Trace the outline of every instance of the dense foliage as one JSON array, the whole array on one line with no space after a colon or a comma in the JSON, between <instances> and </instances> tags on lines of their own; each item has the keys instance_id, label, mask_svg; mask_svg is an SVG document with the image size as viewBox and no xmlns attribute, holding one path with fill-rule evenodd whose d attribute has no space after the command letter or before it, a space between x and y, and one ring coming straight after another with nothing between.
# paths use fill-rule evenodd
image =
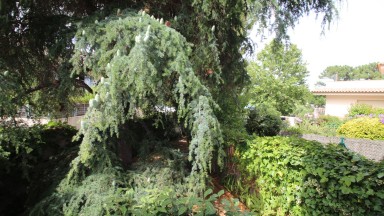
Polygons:
<instances>
[{"instance_id":1,"label":"dense foliage","mask_svg":"<svg viewBox=\"0 0 384 216\"><path fill-rule=\"evenodd\" d=\"M127 11L120 11L117 16L111 16L106 20L91 23L82 27L83 29L78 32L75 52L71 61L74 66L73 74L79 74L88 69L98 76L101 76L100 82L95 88L98 93L89 102L90 108L83 120L80 132L84 136L79 155L79 162L92 168L92 161L95 160L91 146L95 145L106 144L110 141L108 137L119 136L119 127L130 119L139 119L149 115L156 119L162 113L157 110L172 105L176 107L178 120L182 120L191 133L191 141L189 147L189 160L193 162L191 174L195 179L191 183L196 190L201 190L200 186L204 188L204 182L212 165L212 157L215 151L220 150L220 146L223 142L220 125L214 113L215 103L208 89L203 85L195 74L189 58L191 49L185 38L176 31L151 17L144 12L134 13ZM217 158L219 165L222 155L220 151ZM214 39L213 32L211 32L212 41Z\"/></svg>"},{"instance_id":2,"label":"dense foliage","mask_svg":"<svg viewBox=\"0 0 384 216\"><path fill-rule=\"evenodd\" d=\"M317 118L308 118L304 117L297 127L304 134L317 134L325 136L336 136L337 134L337 130L344 122L345 124L345 120L339 118L334 116L324 115Z\"/></svg>"},{"instance_id":3,"label":"dense foliage","mask_svg":"<svg viewBox=\"0 0 384 216\"><path fill-rule=\"evenodd\" d=\"M29 207L34 205L52 185L55 182L61 180L67 172L69 164L76 154L78 150L78 142L72 142L72 137L76 134L76 130L72 127L61 123L51 122L43 126L8 128L0 128L0 143L3 149L3 153L0 157L0 189L2 192L0 196L0 215L18 215L25 211L27 206Z\"/></svg>"},{"instance_id":4,"label":"dense foliage","mask_svg":"<svg viewBox=\"0 0 384 216\"><path fill-rule=\"evenodd\" d=\"M71 163L70 170L60 169L66 174L33 210L34 214L97 214L122 212L133 213L134 204L126 207L119 201L121 189L138 187L127 185L125 179L133 179L121 168L125 153L133 155L133 146L155 146L152 141L135 139L134 123L140 122L147 137L154 138L144 120L161 125L161 113L168 108L175 109L173 120L182 123L190 140L188 160L190 164L183 169L188 173L181 184L186 187L182 196L189 197L192 190L199 199L205 200L204 192L209 171L216 163L221 164L224 139L232 141L241 134L232 132L244 119L242 115L244 104L237 99L249 80L242 55L252 49L247 37L247 32L256 21L261 31L266 28L276 33L279 39L286 38L286 31L302 16L312 11L324 15L324 25L336 15L335 0L308 1L285 0L235 1L208 1L194 0L180 1L136 0L42 1L26 0L22 1L0 0L0 48L5 51L0 53L0 124L12 127L19 125L13 121L22 106L27 105L33 109L36 116L50 114L57 111L69 111L73 98L87 90L95 96L89 102L90 107L78 136L82 141L78 155ZM98 83L94 91L83 81L88 76ZM140 212L146 215L146 206L141 206ZM112 201L105 207L100 203L105 203L109 197ZM112 203L119 206L112 210ZM7 157L6 150L0 154ZM226 135L222 134L221 124ZM154 182L150 187L157 188ZM136 190L134 196L141 194Z\"/></svg>"},{"instance_id":5,"label":"dense foliage","mask_svg":"<svg viewBox=\"0 0 384 216\"><path fill-rule=\"evenodd\" d=\"M352 138L362 138L376 140L384 140L384 125L381 119L380 119L376 117L360 117L362 118L358 118L350 120L346 122L338 128L337 132L340 135Z\"/></svg>"},{"instance_id":6,"label":"dense foliage","mask_svg":"<svg viewBox=\"0 0 384 216\"><path fill-rule=\"evenodd\" d=\"M326 97L323 95L315 95L311 94L309 98L309 104L311 104L316 107L325 107L326 101Z\"/></svg>"},{"instance_id":7,"label":"dense foliage","mask_svg":"<svg viewBox=\"0 0 384 216\"><path fill-rule=\"evenodd\" d=\"M367 116L371 115L372 116L378 117L378 115L383 114L384 114L384 109L382 108L374 107L371 105L366 104L362 104L356 103L358 104L353 104L348 111L348 116L351 117Z\"/></svg>"},{"instance_id":8,"label":"dense foliage","mask_svg":"<svg viewBox=\"0 0 384 216\"><path fill-rule=\"evenodd\" d=\"M305 84L305 79L308 75L308 71L305 62L303 61L301 52L296 45L292 44L285 45L276 41L271 41L257 56L257 62L251 62L247 69L248 72L251 77L251 85L248 92L250 101L249 103L253 105L264 103L274 107L284 115L288 115L292 113L296 106L300 104L306 104L309 95L309 91Z\"/></svg>"},{"instance_id":9,"label":"dense foliage","mask_svg":"<svg viewBox=\"0 0 384 216\"><path fill-rule=\"evenodd\" d=\"M224 192L222 191L217 194L213 194L211 189L206 190L201 196L196 196L196 194L188 189L185 179L188 175L185 168L187 164L187 154L167 147L162 147L158 146L155 151L138 160L131 168L128 172L122 172L122 167L119 167L117 161L109 161L115 165L115 167L102 170L93 170L92 175L88 175L81 184L75 185L68 187L67 182L63 181L55 188L50 192L50 196L45 198L34 207L31 212L32 215L133 215L216 215L217 210L213 205L213 201ZM232 208L227 204L225 208L236 213L238 209Z\"/></svg>"},{"instance_id":10,"label":"dense foliage","mask_svg":"<svg viewBox=\"0 0 384 216\"><path fill-rule=\"evenodd\" d=\"M384 163L375 163L337 146L331 145L324 147L320 143L297 138L271 137L251 139L247 145L237 152L239 171L238 175L230 176L227 180L228 188L237 191L243 201L254 211L262 215L383 215L383 205L384 193L383 187L384 181Z\"/></svg>"},{"instance_id":11,"label":"dense foliage","mask_svg":"<svg viewBox=\"0 0 384 216\"><path fill-rule=\"evenodd\" d=\"M91 71L70 77L72 66L69 62L74 48L73 38L78 27L75 23L86 22L88 17L95 14L103 16L115 13L117 8L129 8L137 11L144 10L158 18L163 17L164 22L168 21L171 26L179 31L189 42L194 44L192 61L194 70L205 83L211 87L218 100L225 98L230 101L223 103L229 105L236 104L236 97L247 80L242 54L251 48L247 38L247 32L257 20L261 32L266 28L275 32L280 39L286 37L286 31L290 26L294 26L298 19L310 11L323 15L323 25L329 22L337 15L336 4L333 0L309 1L287 1L277 0L272 2L268 0L248 1L221 1L207 2L198 0L178 1L170 1L166 2L155 0L134 1L108 0L92 0L84 2L70 1L37 1L25 0L21 1L1 0L0 5L0 46L3 51L0 55L0 71L2 116L15 114L20 106L29 103L35 110L44 113L53 111L49 109L65 109L68 104L68 96L79 93L83 93L79 88L91 90L84 81L84 77ZM218 55L211 51L216 48L210 46L210 33L213 25L216 29L215 33ZM219 86L215 81L219 77L223 80ZM220 61L219 65L213 60L218 57Z\"/></svg>"},{"instance_id":12,"label":"dense foliage","mask_svg":"<svg viewBox=\"0 0 384 216\"><path fill-rule=\"evenodd\" d=\"M269 107L265 105L258 105L260 106L250 108L246 124L246 129L249 134L254 134L260 136L274 136L278 134L283 124L282 119L281 121L280 113L272 107Z\"/></svg>"},{"instance_id":13,"label":"dense foliage","mask_svg":"<svg viewBox=\"0 0 384 216\"><path fill-rule=\"evenodd\" d=\"M373 62L374 63L371 63L354 67L346 65L339 65L329 66L320 74L320 78L328 78L336 80L348 81L353 80L362 80L360 79L369 80L378 80L383 78L383 77L378 71L377 67L377 63Z\"/></svg>"},{"instance_id":14,"label":"dense foliage","mask_svg":"<svg viewBox=\"0 0 384 216\"><path fill-rule=\"evenodd\" d=\"M300 128L292 126L284 125L280 132L279 131L279 136L283 136L296 137L302 137L303 133L303 132Z\"/></svg>"}]
</instances>

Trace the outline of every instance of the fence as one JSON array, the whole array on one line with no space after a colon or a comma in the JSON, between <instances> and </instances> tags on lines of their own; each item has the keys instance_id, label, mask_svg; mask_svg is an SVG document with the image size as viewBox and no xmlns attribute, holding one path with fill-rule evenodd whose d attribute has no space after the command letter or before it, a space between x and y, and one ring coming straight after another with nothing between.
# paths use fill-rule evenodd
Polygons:
<instances>
[{"instance_id":1,"label":"fence","mask_svg":"<svg viewBox=\"0 0 384 216\"><path fill-rule=\"evenodd\" d=\"M384 141L374 140L362 139L358 139L346 138L344 142L347 148L348 149L361 155L364 156L369 159L376 161L380 161L384 160ZM308 140L314 140L324 144L335 143L339 143L341 138L337 137L328 137L319 135L311 134L306 134L302 137Z\"/></svg>"},{"instance_id":2,"label":"fence","mask_svg":"<svg viewBox=\"0 0 384 216\"><path fill-rule=\"evenodd\" d=\"M320 116L325 114L325 108L314 108L314 113L313 111L314 118L318 118Z\"/></svg>"},{"instance_id":3,"label":"fence","mask_svg":"<svg viewBox=\"0 0 384 216\"><path fill-rule=\"evenodd\" d=\"M88 104L76 104L75 108L73 112L73 116L80 116L85 115L86 112L89 106Z\"/></svg>"},{"instance_id":4,"label":"fence","mask_svg":"<svg viewBox=\"0 0 384 216\"><path fill-rule=\"evenodd\" d=\"M58 116L62 118L79 116L85 115L86 112L89 106L88 104L76 104L70 112L63 112ZM29 118L33 117L33 110L30 108L26 106L23 106L18 112L18 117L23 118Z\"/></svg>"}]
</instances>

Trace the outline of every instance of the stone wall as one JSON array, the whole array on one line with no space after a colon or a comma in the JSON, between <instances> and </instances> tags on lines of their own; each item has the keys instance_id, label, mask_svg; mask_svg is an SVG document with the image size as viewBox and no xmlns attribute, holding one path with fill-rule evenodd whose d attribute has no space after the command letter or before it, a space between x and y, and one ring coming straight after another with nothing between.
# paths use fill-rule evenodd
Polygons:
<instances>
[{"instance_id":1,"label":"stone wall","mask_svg":"<svg viewBox=\"0 0 384 216\"><path fill-rule=\"evenodd\" d=\"M65 122L69 125L73 126L77 129L79 130L80 129L80 125L81 119L85 116L73 116L75 117L71 117L59 119L60 121Z\"/></svg>"},{"instance_id":2,"label":"stone wall","mask_svg":"<svg viewBox=\"0 0 384 216\"><path fill-rule=\"evenodd\" d=\"M359 139L345 138L344 142L347 148L348 149L359 154L364 156L369 159L376 161L380 161L384 160L384 141L374 140L363 139ZM319 135L311 134L305 134L302 138L309 140L315 140L319 142L324 144L335 143L339 143L340 141L340 137L328 137Z\"/></svg>"}]
</instances>

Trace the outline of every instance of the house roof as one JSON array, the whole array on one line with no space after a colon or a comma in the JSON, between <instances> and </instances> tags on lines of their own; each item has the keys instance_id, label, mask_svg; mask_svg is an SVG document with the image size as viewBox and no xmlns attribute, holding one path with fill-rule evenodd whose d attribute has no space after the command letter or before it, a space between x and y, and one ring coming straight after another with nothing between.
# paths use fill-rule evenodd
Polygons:
<instances>
[{"instance_id":1,"label":"house roof","mask_svg":"<svg viewBox=\"0 0 384 216\"><path fill-rule=\"evenodd\" d=\"M363 80L361 81L339 81L327 83L327 85L325 86L314 89L311 92L318 95L337 94L343 95L344 94L356 94L360 93L367 94L380 94L384 93L384 80Z\"/></svg>"}]
</instances>

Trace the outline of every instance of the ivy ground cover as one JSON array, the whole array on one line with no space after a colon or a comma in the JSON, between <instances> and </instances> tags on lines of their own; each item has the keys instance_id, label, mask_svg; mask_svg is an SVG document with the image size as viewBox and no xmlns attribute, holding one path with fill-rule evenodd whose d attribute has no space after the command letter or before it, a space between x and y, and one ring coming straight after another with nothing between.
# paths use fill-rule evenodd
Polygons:
<instances>
[{"instance_id":1,"label":"ivy ground cover","mask_svg":"<svg viewBox=\"0 0 384 216\"><path fill-rule=\"evenodd\" d=\"M298 138L282 137L265 137L249 140L246 147L236 151L240 171L237 175L229 176L226 181L228 187L239 194L240 198L254 211L262 215L380 215L384 215L384 163L376 163L363 158L337 146L331 145L324 147L319 143Z\"/></svg>"}]
</instances>

